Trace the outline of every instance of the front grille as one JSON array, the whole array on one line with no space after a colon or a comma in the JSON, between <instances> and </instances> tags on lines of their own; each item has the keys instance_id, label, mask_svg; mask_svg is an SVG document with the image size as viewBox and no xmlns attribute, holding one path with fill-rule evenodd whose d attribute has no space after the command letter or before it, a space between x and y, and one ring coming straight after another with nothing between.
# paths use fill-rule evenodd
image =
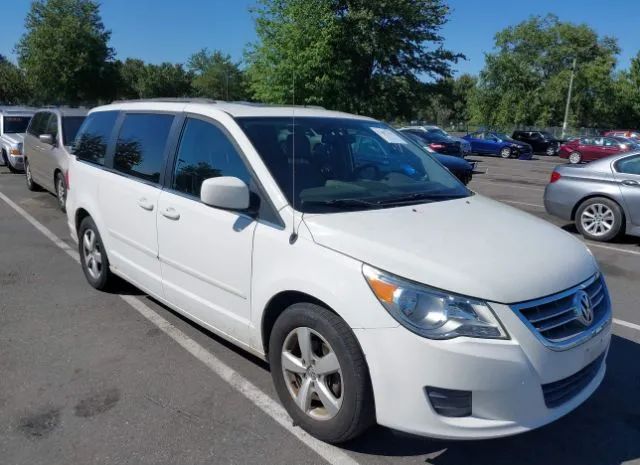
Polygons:
<instances>
[{"instance_id":1,"label":"front grille","mask_svg":"<svg viewBox=\"0 0 640 465\"><path fill-rule=\"evenodd\" d=\"M576 373L568 377L558 381L542 385L545 403L548 408L555 408L567 402L579 394L583 389L587 387L597 374L604 360L605 354L603 353L595 360Z\"/></svg>"},{"instance_id":2,"label":"front grille","mask_svg":"<svg viewBox=\"0 0 640 465\"><path fill-rule=\"evenodd\" d=\"M560 349L572 347L583 342L602 328L609 320L611 312L610 300L604 279L598 274L576 287L550 297L514 305L512 307L526 324L542 341L545 345ZM577 293L583 290L589 295L593 312L593 319L590 325L585 325L581 320L579 311L574 301Z\"/></svg>"}]
</instances>

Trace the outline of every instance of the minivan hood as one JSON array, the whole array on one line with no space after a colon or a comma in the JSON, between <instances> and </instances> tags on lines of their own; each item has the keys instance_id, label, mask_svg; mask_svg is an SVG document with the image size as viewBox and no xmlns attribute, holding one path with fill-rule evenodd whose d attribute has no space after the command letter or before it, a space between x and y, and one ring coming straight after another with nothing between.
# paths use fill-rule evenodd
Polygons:
<instances>
[{"instance_id":1,"label":"minivan hood","mask_svg":"<svg viewBox=\"0 0 640 465\"><path fill-rule=\"evenodd\" d=\"M6 133L3 135L3 139L4 139L8 142L16 145L23 142L24 140L24 133Z\"/></svg>"},{"instance_id":2,"label":"minivan hood","mask_svg":"<svg viewBox=\"0 0 640 465\"><path fill-rule=\"evenodd\" d=\"M305 214L304 219L316 243L402 277L440 289L499 303L514 303L535 299L562 291L582 282L598 271L594 258L582 242L551 224L526 213L485 197L475 195L468 198L386 209L328 214Z\"/></svg>"}]
</instances>

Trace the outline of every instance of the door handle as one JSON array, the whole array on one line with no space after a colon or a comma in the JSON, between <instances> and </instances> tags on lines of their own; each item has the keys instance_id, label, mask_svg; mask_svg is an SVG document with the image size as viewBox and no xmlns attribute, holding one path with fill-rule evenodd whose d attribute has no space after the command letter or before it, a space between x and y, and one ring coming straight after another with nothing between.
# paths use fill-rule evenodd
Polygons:
<instances>
[{"instance_id":1,"label":"door handle","mask_svg":"<svg viewBox=\"0 0 640 465\"><path fill-rule=\"evenodd\" d=\"M167 207L162 211L162 215L167 218L175 221L180 219L180 215L175 209L171 207Z\"/></svg>"},{"instance_id":2,"label":"door handle","mask_svg":"<svg viewBox=\"0 0 640 465\"><path fill-rule=\"evenodd\" d=\"M637 187L640 186L640 182L633 180L625 180L621 183L627 186Z\"/></svg>"},{"instance_id":3,"label":"door handle","mask_svg":"<svg viewBox=\"0 0 640 465\"><path fill-rule=\"evenodd\" d=\"M148 211L152 211L154 209L154 205L145 198L143 197L138 200L138 205L143 209Z\"/></svg>"}]
</instances>

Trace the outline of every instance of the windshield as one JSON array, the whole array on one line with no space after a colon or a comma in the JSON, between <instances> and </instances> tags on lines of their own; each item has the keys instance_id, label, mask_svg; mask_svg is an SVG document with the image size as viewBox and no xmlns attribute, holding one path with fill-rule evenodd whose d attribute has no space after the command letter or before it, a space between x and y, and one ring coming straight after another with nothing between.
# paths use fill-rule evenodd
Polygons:
<instances>
[{"instance_id":1,"label":"windshield","mask_svg":"<svg viewBox=\"0 0 640 465\"><path fill-rule=\"evenodd\" d=\"M552 134L546 131L540 131L540 134L544 137L548 139L552 139L554 138Z\"/></svg>"},{"instance_id":2,"label":"windshield","mask_svg":"<svg viewBox=\"0 0 640 465\"><path fill-rule=\"evenodd\" d=\"M25 133L28 125L31 119L31 116L4 116L3 133Z\"/></svg>"},{"instance_id":3,"label":"windshield","mask_svg":"<svg viewBox=\"0 0 640 465\"><path fill-rule=\"evenodd\" d=\"M423 203L465 197L472 195L455 177L427 153L387 125L373 121L336 118L296 118L293 126L291 118L262 117L258 118L237 118L238 122L260 155L289 201L299 211L322 213L349 209L356 210L382 208L413 203ZM292 178L295 165L295 183Z\"/></svg>"},{"instance_id":4,"label":"windshield","mask_svg":"<svg viewBox=\"0 0 640 465\"><path fill-rule=\"evenodd\" d=\"M431 128L427 130L429 131L428 132L432 134L437 134L448 138L450 136L447 132L440 128Z\"/></svg>"},{"instance_id":5,"label":"windshield","mask_svg":"<svg viewBox=\"0 0 640 465\"><path fill-rule=\"evenodd\" d=\"M77 133L85 118L84 116L72 116L67 117L62 117L62 129L64 138L63 143L66 145L70 145L75 139Z\"/></svg>"},{"instance_id":6,"label":"windshield","mask_svg":"<svg viewBox=\"0 0 640 465\"><path fill-rule=\"evenodd\" d=\"M512 141L515 139L513 139L509 136L507 134L501 133L494 133L494 135L498 138L502 140Z\"/></svg>"}]
</instances>

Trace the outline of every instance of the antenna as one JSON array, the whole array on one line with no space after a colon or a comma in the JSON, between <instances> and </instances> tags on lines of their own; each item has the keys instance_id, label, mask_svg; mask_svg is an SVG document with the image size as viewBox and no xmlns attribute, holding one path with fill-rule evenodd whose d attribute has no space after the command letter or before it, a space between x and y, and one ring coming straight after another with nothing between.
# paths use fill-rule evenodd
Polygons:
<instances>
[{"instance_id":1,"label":"antenna","mask_svg":"<svg viewBox=\"0 0 640 465\"><path fill-rule=\"evenodd\" d=\"M293 245L297 241L298 235L296 230L295 217L295 203L296 199L295 180L296 162L295 164L296 141L296 137L295 130L296 132L295 119L295 69L292 75L292 81L293 85L292 92L292 104L293 102L292 111L292 233L289 239L290 244Z\"/></svg>"}]
</instances>

